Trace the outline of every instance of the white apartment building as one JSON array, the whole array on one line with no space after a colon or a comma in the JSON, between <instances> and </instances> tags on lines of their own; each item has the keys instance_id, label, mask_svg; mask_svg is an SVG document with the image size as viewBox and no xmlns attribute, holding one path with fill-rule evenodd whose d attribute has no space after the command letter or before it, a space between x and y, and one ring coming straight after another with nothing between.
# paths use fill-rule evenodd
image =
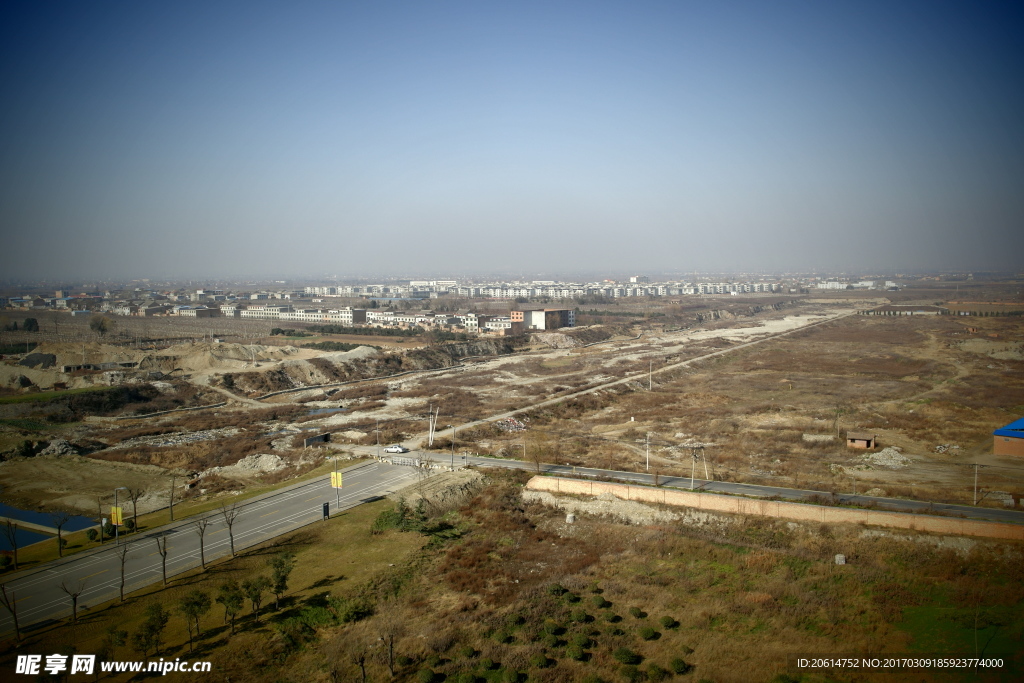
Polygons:
<instances>
[{"instance_id":1,"label":"white apartment building","mask_svg":"<svg viewBox=\"0 0 1024 683\"><path fill-rule=\"evenodd\" d=\"M288 312L292 311L291 305L254 305L240 311L239 317L244 318L267 319L280 319L281 312Z\"/></svg>"},{"instance_id":2,"label":"white apartment building","mask_svg":"<svg viewBox=\"0 0 1024 683\"><path fill-rule=\"evenodd\" d=\"M316 323L325 323L329 321L329 312L324 309L298 309L300 310L284 311L280 312L279 319L283 321L290 321Z\"/></svg>"}]
</instances>

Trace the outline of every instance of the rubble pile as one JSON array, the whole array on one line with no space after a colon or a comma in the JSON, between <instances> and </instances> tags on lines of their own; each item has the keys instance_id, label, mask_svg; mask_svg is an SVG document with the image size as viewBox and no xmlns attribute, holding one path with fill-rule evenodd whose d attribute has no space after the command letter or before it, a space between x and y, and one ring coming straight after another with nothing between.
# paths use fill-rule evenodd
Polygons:
<instances>
[{"instance_id":1,"label":"rubble pile","mask_svg":"<svg viewBox=\"0 0 1024 683\"><path fill-rule=\"evenodd\" d=\"M526 431L527 427L525 423L528 422L528 417L521 421L511 417L499 420L494 423L500 430L509 433L522 432Z\"/></svg>"},{"instance_id":2,"label":"rubble pile","mask_svg":"<svg viewBox=\"0 0 1024 683\"><path fill-rule=\"evenodd\" d=\"M79 454L78 448L65 439L57 439L50 442L48 446L39 453L40 456L59 456L75 455Z\"/></svg>"},{"instance_id":3,"label":"rubble pile","mask_svg":"<svg viewBox=\"0 0 1024 683\"><path fill-rule=\"evenodd\" d=\"M182 433L175 433L140 437L129 439L110 447L110 449L123 449L144 446L158 447L177 446L193 443L212 440L228 436L233 436L242 430L234 427Z\"/></svg>"},{"instance_id":4,"label":"rubble pile","mask_svg":"<svg viewBox=\"0 0 1024 683\"><path fill-rule=\"evenodd\" d=\"M201 478L214 474L231 477L246 477L280 470L289 465L281 457L275 454L253 454L243 458L233 465L227 466L216 466L200 472L197 476Z\"/></svg>"},{"instance_id":5,"label":"rubble pile","mask_svg":"<svg viewBox=\"0 0 1024 683\"><path fill-rule=\"evenodd\" d=\"M911 459L901 454L899 447L889 446L876 453L868 453L859 457L858 460L874 466L882 466L894 469L900 469L906 467L912 462Z\"/></svg>"}]
</instances>

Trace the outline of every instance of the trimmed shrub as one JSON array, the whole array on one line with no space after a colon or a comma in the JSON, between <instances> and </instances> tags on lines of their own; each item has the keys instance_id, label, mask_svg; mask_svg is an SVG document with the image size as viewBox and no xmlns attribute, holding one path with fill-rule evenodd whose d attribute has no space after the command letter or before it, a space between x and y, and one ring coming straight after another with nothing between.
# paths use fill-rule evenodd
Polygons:
<instances>
[{"instance_id":1,"label":"trimmed shrub","mask_svg":"<svg viewBox=\"0 0 1024 683\"><path fill-rule=\"evenodd\" d=\"M605 599L602 595L597 595L592 598L592 603L596 608L601 609L605 609L611 606L611 603Z\"/></svg>"},{"instance_id":2,"label":"trimmed shrub","mask_svg":"<svg viewBox=\"0 0 1024 683\"><path fill-rule=\"evenodd\" d=\"M679 622L670 616L664 616L660 619L660 623L663 628L669 629L673 629L679 627Z\"/></svg>"},{"instance_id":3,"label":"trimmed shrub","mask_svg":"<svg viewBox=\"0 0 1024 683\"><path fill-rule=\"evenodd\" d=\"M674 674L681 675L688 673L693 667L680 658L674 658L669 664L669 668Z\"/></svg>"},{"instance_id":4,"label":"trimmed shrub","mask_svg":"<svg viewBox=\"0 0 1024 683\"><path fill-rule=\"evenodd\" d=\"M571 592L567 592L564 596L565 601L569 603L576 603L580 601L580 596Z\"/></svg>"},{"instance_id":5,"label":"trimmed shrub","mask_svg":"<svg viewBox=\"0 0 1024 683\"><path fill-rule=\"evenodd\" d=\"M591 646L592 642L589 636L585 634L577 634L572 637L570 641L573 646L581 648L586 648Z\"/></svg>"},{"instance_id":6,"label":"trimmed shrub","mask_svg":"<svg viewBox=\"0 0 1024 683\"><path fill-rule=\"evenodd\" d=\"M573 660L579 661L583 661L586 655L585 651L580 647L575 645L571 645L567 647L565 652L567 657Z\"/></svg>"},{"instance_id":7,"label":"trimmed shrub","mask_svg":"<svg viewBox=\"0 0 1024 683\"><path fill-rule=\"evenodd\" d=\"M543 654L538 653L530 657L529 662L532 667L537 668L546 668L549 662L548 658Z\"/></svg>"},{"instance_id":8,"label":"trimmed shrub","mask_svg":"<svg viewBox=\"0 0 1024 683\"><path fill-rule=\"evenodd\" d=\"M474 657L477 653L475 649L471 646L467 645L459 649L459 654L464 658L470 658Z\"/></svg>"},{"instance_id":9,"label":"trimmed shrub","mask_svg":"<svg viewBox=\"0 0 1024 683\"><path fill-rule=\"evenodd\" d=\"M401 655L396 658L396 663L401 667L405 667L409 666L413 662L412 658L404 655Z\"/></svg>"},{"instance_id":10,"label":"trimmed shrub","mask_svg":"<svg viewBox=\"0 0 1024 683\"><path fill-rule=\"evenodd\" d=\"M494 662L489 658L484 658L480 660L478 665L481 670L488 671L494 668Z\"/></svg>"},{"instance_id":11,"label":"trimmed shrub","mask_svg":"<svg viewBox=\"0 0 1024 683\"><path fill-rule=\"evenodd\" d=\"M473 673L469 672L459 672L454 678L454 683L476 683L477 677Z\"/></svg>"},{"instance_id":12,"label":"trimmed shrub","mask_svg":"<svg viewBox=\"0 0 1024 683\"><path fill-rule=\"evenodd\" d=\"M639 664L642 659L640 655L626 647L619 647L612 654L616 660L623 664Z\"/></svg>"},{"instance_id":13,"label":"trimmed shrub","mask_svg":"<svg viewBox=\"0 0 1024 683\"><path fill-rule=\"evenodd\" d=\"M646 672L647 680L653 683L659 683L665 680L671 676L671 672L653 663L648 665Z\"/></svg>"},{"instance_id":14,"label":"trimmed shrub","mask_svg":"<svg viewBox=\"0 0 1024 683\"><path fill-rule=\"evenodd\" d=\"M619 674L624 680L632 682L638 682L644 679L643 673L634 665L625 665L620 668Z\"/></svg>"},{"instance_id":15,"label":"trimmed shrub","mask_svg":"<svg viewBox=\"0 0 1024 683\"><path fill-rule=\"evenodd\" d=\"M435 679L435 673L430 669L420 669L416 675L416 679L418 683L432 683Z\"/></svg>"},{"instance_id":16,"label":"trimmed shrub","mask_svg":"<svg viewBox=\"0 0 1024 683\"><path fill-rule=\"evenodd\" d=\"M578 610L573 610L570 615L570 620L576 623L587 623L592 619L585 610L580 609Z\"/></svg>"},{"instance_id":17,"label":"trimmed shrub","mask_svg":"<svg viewBox=\"0 0 1024 683\"><path fill-rule=\"evenodd\" d=\"M504 644L509 643L513 640L513 636L506 631L502 630L498 630L491 636L496 642Z\"/></svg>"},{"instance_id":18,"label":"trimmed shrub","mask_svg":"<svg viewBox=\"0 0 1024 683\"><path fill-rule=\"evenodd\" d=\"M639 630L639 634L641 638L648 641L653 640L659 637L660 635L654 628L648 627L644 627Z\"/></svg>"},{"instance_id":19,"label":"trimmed shrub","mask_svg":"<svg viewBox=\"0 0 1024 683\"><path fill-rule=\"evenodd\" d=\"M559 646L560 642L557 636L553 634L547 634L541 639L544 646L548 648L555 648Z\"/></svg>"},{"instance_id":20,"label":"trimmed shrub","mask_svg":"<svg viewBox=\"0 0 1024 683\"><path fill-rule=\"evenodd\" d=\"M621 621L621 617L620 617L611 610L607 610L602 614L602 618L606 621L610 623L616 623Z\"/></svg>"},{"instance_id":21,"label":"trimmed shrub","mask_svg":"<svg viewBox=\"0 0 1024 683\"><path fill-rule=\"evenodd\" d=\"M647 615L639 608L634 606L629 608L629 614L633 617L637 619L645 617Z\"/></svg>"},{"instance_id":22,"label":"trimmed shrub","mask_svg":"<svg viewBox=\"0 0 1024 683\"><path fill-rule=\"evenodd\" d=\"M556 583L549 586L547 590L552 595L557 596L561 596L567 592L567 589L557 583Z\"/></svg>"}]
</instances>

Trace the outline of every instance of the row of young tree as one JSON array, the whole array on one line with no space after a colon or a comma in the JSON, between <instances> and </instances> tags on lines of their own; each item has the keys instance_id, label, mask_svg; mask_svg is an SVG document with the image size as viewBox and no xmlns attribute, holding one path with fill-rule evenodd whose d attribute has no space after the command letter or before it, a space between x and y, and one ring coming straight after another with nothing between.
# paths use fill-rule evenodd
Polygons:
<instances>
[{"instance_id":1,"label":"row of young tree","mask_svg":"<svg viewBox=\"0 0 1024 683\"><path fill-rule=\"evenodd\" d=\"M267 595L273 595L275 610L279 610L281 599L288 589L290 576L294 566L294 553L284 551L268 559L269 575L261 575L239 582L233 578L221 583L214 598L206 591L194 589L181 596L169 612L160 601L147 606L144 620L129 637L128 632L114 627L107 631L105 647L109 656L116 647L127 645L145 657L159 654L164 632L172 616L176 614L186 621L190 654L202 635L202 621L216 603L223 607L223 624L230 624L230 634L235 635L236 621L248 601L255 624L260 624L260 611ZM0 584L0 605L12 615L16 639L21 642L21 631L18 616L16 591ZM70 587L65 580L58 586L71 602L72 622L77 624L79 598L86 588L86 582L82 579ZM120 601L124 603L125 565L135 543L124 543L117 550L121 566ZM158 537L157 543L164 565L163 583L166 587L166 537Z\"/></svg>"},{"instance_id":2,"label":"row of young tree","mask_svg":"<svg viewBox=\"0 0 1024 683\"><path fill-rule=\"evenodd\" d=\"M120 567L119 601L124 602L124 592L126 581L126 566L130 555L140 541L127 541L118 545L115 551ZM12 558L15 571L17 567L18 524L7 519L0 527L0 531L7 539L13 550L12 556L0 555L0 563L7 561L4 568L10 565ZM264 591L274 587L277 602L287 587L287 579L291 569L291 560L276 559L280 566L274 570L274 581L263 587ZM230 557L236 557L233 534L233 528L241 511L236 503L222 505L219 510L229 536ZM15 591L3 585L0 594L0 603L12 616L16 638L21 639ZM206 516L194 520L190 525L199 538L201 571L206 571L205 550L205 535L212 517ZM169 554L168 539L166 533L153 537L161 560L162 584L168 586L167 569L167 559ZM58 586L71 600L73 622L77 623L78 596L85 590L85 581L79 581L77 587L68 587L64 581ZM61 555L67 541L61 537L61 531L71 517L70 513L64 511L53 514L53 522L58 532L57 540ZM104 536L113 533L108 522L109 529L104 529ZM97 531L90 529L90 539ZM142 495L142 490L132 492ZM137 528L137 524L132 523L132 528ZM131 518L125 522L134 522ZM259 599L254 604L258 607Z\"/></svg>"}]
</instances>

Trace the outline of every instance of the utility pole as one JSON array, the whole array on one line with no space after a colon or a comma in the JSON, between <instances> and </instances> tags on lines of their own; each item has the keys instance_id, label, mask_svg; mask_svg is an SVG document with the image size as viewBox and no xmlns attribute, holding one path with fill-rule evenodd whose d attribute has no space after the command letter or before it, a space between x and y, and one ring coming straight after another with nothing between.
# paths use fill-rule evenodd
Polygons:
<instances>
[{"instance_id":1,"label":"utility pole","mask_svg":"<svg viewBox=\"0 0 1024 683\"><path fill-rule=\"evenodd\" d=\"M650 460L649 456L650 456L649 448L650 432L647 431L645 441L646 439L646 469L649 473L650 467Z\"/></svg>"},{"instance_id":2,"label":"utility pole","mask_svg":"<svg viewBox=\"0 0 1024 683\"><path fill-rule=\"evenodd\" d=\"M381 456L380 451L380 437L379 422L379 418L376 422L376 427L375 432L376 430L377 444L377 458L379 462Z\"/></svg>"},{"instance_id":3,"label":"utility pole","mask_svg":"<svg viewBox=\"0 0 1024 683\"><path fill-rule=\"evenodd\" d=\"M649 391L653 391L653 359L649 359Z\"/></svg>"},{"instance_id":4,"label":"utility pole","mask_svg":"<svg viewBox=\"0 0 1024 683\"><path fill-rule=\"evenodd\" d=\"M175 476L172 472L171 477L171 482L169 496L169 505L170 521L174 521L173 509L173 505L174 501L173 499L175 479Z\"/></svg>"},{"instance_id":5,"label":"utility pole","mask_svg":"<svg viewBox=\"0 0 1024 683\"><path fill-rule=\"evenodd\" d=\"M451 453L451 470L454 471L454 455L455 451L456 431L456 427L453 423L452 428Z\"/></svg>"},{"instance_id":6,"label":"utility pole","mask_svg":"<svg viewBox=\"0 0 1024 683\"><path fill-rule=\"evenodd\" d=\"M972 465L974 469L974 490L973 505L977 507L978 499L977 495L978 473L979 465L976 463Z\"/></svg>"}]
</instances>

